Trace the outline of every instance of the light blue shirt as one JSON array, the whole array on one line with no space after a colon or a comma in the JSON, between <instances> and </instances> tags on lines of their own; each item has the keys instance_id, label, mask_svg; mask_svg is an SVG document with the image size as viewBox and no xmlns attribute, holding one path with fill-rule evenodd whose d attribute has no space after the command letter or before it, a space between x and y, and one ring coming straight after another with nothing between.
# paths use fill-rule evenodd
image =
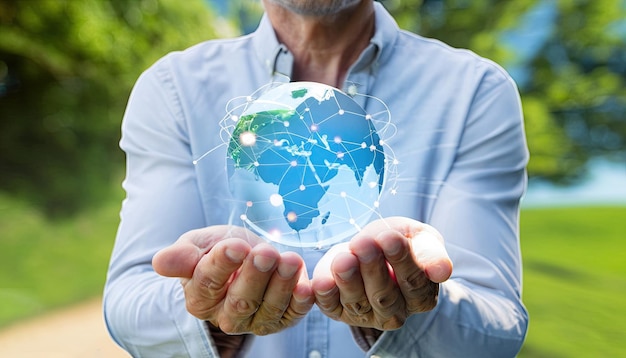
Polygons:
<instances>
[{"instance_id":1,"label":"light blue shirt","mask_svg":"<svg viewBox=\"0 0 626 358\"><path fill-rule=\"evenodd\" d=\"M460 50L400 30L385 9L376 2L376 30L369 46L349 71L344 90L375 96L387 103L396 132L387 143L394 151L398 170L395 196L385 191L379 207L383 216L405 216L428 223L441 231L455 268L451 279L441 285L438 305L430 312L411 316L401 329L385 332L366 354L358 347L347 325L327 319L315 308L296 326L276 334L254 338L246 351L248 357L509 357L517 355L526 334L528 317L521 300L521 267L518 224L519 201L526 187L525 167L528 159L519 97L515 84L500 67L466 50ZM185 231L211 225L229 223L229 209L224 199L228 180L224 165L226 152L219 126L229 99L252 94L256 89L291 73L292 56L277 40L268 20L264 17L256 33L235 39L207 41L182 52L170 53L141 75L131 95L123 121L121 147L127 154L127 176L123 184L127 194L108 274L104 303L106 323L114 339L135 357L217 357L205 323L186 312L182 288L178 279L160 277L151 268L151 259L158 250L173 243ZM311 250L302 253L311 271L323 252ZM373 104L364 95L356 98L367 112ZM207 152L211 152L196 165L192 162Z\"/></svg>"}]
</instances>

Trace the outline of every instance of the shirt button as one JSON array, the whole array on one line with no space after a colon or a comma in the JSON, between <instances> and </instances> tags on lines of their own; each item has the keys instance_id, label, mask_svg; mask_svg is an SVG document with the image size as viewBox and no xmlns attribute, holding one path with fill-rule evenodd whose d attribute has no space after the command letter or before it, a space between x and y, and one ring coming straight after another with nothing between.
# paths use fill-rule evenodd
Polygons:
<instances>
[{"instance_id":1,"label":"shirt button","mask_svg":"<svg viewBox=\"0 0 626 358\"><path fill-rule=\"evenodd\" d=\"M322 357L321 353L317 350L311 350L308 356L310 358L322 358Z\"/></svg>"}]
</instances>

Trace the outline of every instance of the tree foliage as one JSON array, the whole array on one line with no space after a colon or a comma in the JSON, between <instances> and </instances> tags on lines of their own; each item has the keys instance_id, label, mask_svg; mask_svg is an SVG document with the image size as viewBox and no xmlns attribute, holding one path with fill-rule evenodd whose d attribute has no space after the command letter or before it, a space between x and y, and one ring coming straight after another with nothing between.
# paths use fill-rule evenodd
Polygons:
<instances>
[{"instance_id":1,"label":"tree foliage","mask_svg":"<svg viewBox=\"0 0 626 358\"><path fill-rule=\"evenodd\" d=\"M516 70L524 107L527 134L531 155L529 170L531 176L544 178L558 182L566 182L584 174L585 165L590 158L601 156L624 161L626 156L626 3L621 0L388 0L382 2L394 15L402 27L429 37L438 38L455 47L468 48L503 65L507 69Z\"/></svg>"},{"instance_id":2,"label":"tree foliage","mask_svg":"<svg viewBox=\"0 0 626 358\"><path fill-rule=\"evenodd\" d=\"M117 146L121 118L130 89L139 74L157 59L169 51L181 49L216 35L211 13L201 0L180 2L176 0L80 0L48 0L24 1L0 0L0 180L0 189L33 200L51 214L65 214L100 199L103 191L98 189L118 175L123 165L123 157Z\"/></svg>"}]
</instances>

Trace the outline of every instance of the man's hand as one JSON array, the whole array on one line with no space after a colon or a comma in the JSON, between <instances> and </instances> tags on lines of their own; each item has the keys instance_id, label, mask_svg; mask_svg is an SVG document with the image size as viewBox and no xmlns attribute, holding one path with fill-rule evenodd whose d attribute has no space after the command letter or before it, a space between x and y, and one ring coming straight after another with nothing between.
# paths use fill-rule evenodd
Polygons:
<instances>
[{"instance_id":1,"label":"man's hand","mask_svg":"<svg viewBox=\"0 0 626 358\"><path fill-rule=\"evenodd\" d=\"M238 334L251 333L258 335L274 333L293 325L309 311L315 301L302 259L298 254L288 252L280 254L277 250L246 229L230 226L212 226L205 228L191 231L183 235L172 245L158 252L153 259L153 266L156 272L164 276L180 278L185 292L187 310L196 317L209 322L228 334Z\"/></svg>"},{"instance_id":2,"label":"man's hand","mask_svg":"<svg viewBox=\"0 0 626 358\"><path fill-rule=\"evenodd\" d=\"M312 282L317 304L326 315L333 319L341 321L353 326L375 328L381 330L390 330L400 328L411 314L432 310L437 303L438 291L438 284L448 279L452 272L452 263L447 255L441 235L432 227L409 218L393 217L372 222L368 225L348 243L340 244L332 248L320 261L315 269Z\"/></svg>"}]
</instances>

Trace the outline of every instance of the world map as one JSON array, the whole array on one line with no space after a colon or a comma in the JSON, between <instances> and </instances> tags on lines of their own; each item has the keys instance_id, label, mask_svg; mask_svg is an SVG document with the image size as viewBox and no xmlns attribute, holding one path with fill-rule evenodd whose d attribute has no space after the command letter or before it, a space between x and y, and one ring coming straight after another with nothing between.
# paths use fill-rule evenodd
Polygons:
<instances>
[{"instance_id":1,"label":"world map","mask_svg":"<svg viewBox=\"0 0 626 358\"><path fill-rule=\"evenodd\" d=\"M302 247L327 245L341 241L352 235L368 222L376 209L384 178L385 157L381 141L370 116L348 95L332 87L313 82L294 82L272 89L254 101L238 119L228 145L228 156L233 168L230 178L231 191L243 222L265 238L282 244Z\"/></svg>"}]
</instances>

